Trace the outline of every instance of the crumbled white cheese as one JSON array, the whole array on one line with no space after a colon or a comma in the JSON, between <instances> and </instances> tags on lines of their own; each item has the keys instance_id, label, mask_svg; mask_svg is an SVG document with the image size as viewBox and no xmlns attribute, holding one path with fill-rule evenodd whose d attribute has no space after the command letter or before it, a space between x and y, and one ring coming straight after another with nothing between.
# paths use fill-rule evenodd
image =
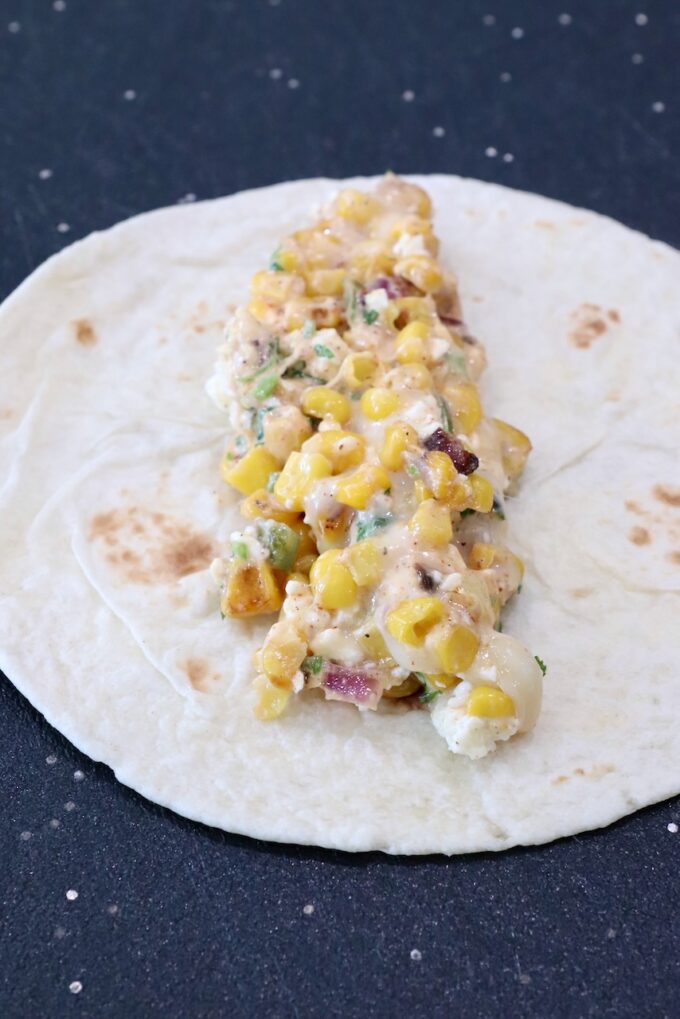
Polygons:
<instances>
[{"instance_id":1,"label":"crumbled white cheese","mask_svg":"<svg viewBox=\"0 0 680 1019\"><path fill-rule=\"evenodd\" d=\"M462 581L462 575L459 573L452 573L446 577L441 586L442 591L447 592L457 589Z\"/></svg>"},{"instance_id":2,"label":"crumbled white cheese","mask_svg":"<svg viewBox=\"0 0 680 1019\"><path fill-rule=\"evenodd\" d=\"M390 674L395 678L404 681L410 674L410 670L397 666L390 670Z\"/></svg>"},{"instance_id":3,"label":"crumbled white cheese","mask_svg":"<svg viewBox=\"0 0 680 1019\"><path fill-rule=\"evenodd\" d=\"M261 545L256 536L254 528L249 526L245 528L243 532L234 531L230 535L230 542L241 542L247 547L247 557L249 561L259 562L269 558L269 551Z\"/></svg>"},{"instance_id":4,"label":"crumbled white cheese","mask_svg":"<svg viewBox=\"0 0 680 1019\"><path fill-rule=\"evenodd\" d=\"M430 341L430 352L432 359L439 360L444 357L450 348L450 342L442 337L432 337Z\"/></svg>"},{"instance_id":5,"label":"crumbled white cheese","mask_svg":"<svg viewBox=\"0 0 680 1019\"><path fill-rule=\"evenodd\" d=\"M215 558L211 563L209 569L210 575L217 586L220 587L226 582L227 576L227 570L225 561L221 558Z\"/></svg>"},{"instance_id":6,"label":"crumbled white cheese","mask_svg":"<svg viewBox=\"0 0 680 1019\"><path fill-rule=\"evenodd\" d=\"M299 693L304 687L304 674L299 669L294 675L292 679L292 687L294 692Z\"/></svg>"},{"instance_id":7,"label":"crumbled white cheese","mask_svg":"<svg viewBox=\"0 0 680 1019\"><path fill-rule=\"evenodd\" d=\"M347 633L340 627L331 627L321 631L313 637L311 644L313 652L346 665L359 665L364 659L363 651L354 637Z\"/></svg>"},{"instance_id":8,"label":"crumbled white cheese","mask_svg":"<svg viewBox=\"0 0 680 1019\"><path fill-rule=\"evenodd\" d=\"M389 302L387 291L383 288L378 288L367 293L364 299L364 304L368 309L379 313L387 307Z\"/></svg>"},{"instance_id":9,"label":"crumbled white cheese","mask_svg":"<svg viewBox=\"0 0 680 1019\"><path fill-rule=\"evenodd\" d=\"M478 673L481 678L487 680L491 682L495 682L497 678L497 668L494 664L490 666L483 666L478 669Z\"/></svg>"},{"instance_id":10,"label":"crumbled white cheese","mask_svg":"<svg viewBox=\"0 0 680 1019\"><path fill-rule=\"evenodd\" d=\"M401 258L417 255L426 255L428 254L423 235L403 233L394 244L392 248L393 253L396 257Z\"/></svg>"},{"instance_id":11,"label":"crumbled white cheese","mask_svg":"<svg viewBox=\"0 0 680 1019\"><path fill-rule=\"evenodd\" d=\"M486 718L471 716L466 713L467 700L472 689L470 684L462 682L448 694L443 694L436 698L431 709L431 715L434 726L447 743L451 751L475 759L481 758L494 749L496 742L507 740L517 732L518 722L516 717L500 718Z\"/></svg>"},{"instance_id":12,"label":"crumbled white cheese","mask_svg":"<svg viewBox=\"0 0 680 1019\"><path fill-rule=\"evenodd\" d=\"M426 438L441 426L439 409L433 397L426 397L413 402L400 413L400 418L413 426L421 439Z\"/></svg>"}]
</instances>

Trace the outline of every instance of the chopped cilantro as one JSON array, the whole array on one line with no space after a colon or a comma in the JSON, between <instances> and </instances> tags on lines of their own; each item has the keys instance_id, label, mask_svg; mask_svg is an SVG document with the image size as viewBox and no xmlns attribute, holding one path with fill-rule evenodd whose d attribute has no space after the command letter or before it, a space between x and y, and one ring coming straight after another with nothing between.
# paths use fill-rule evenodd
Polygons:
<instances>
[{"instance_id":1,"label":"chopped cilantro","mask_svg":"<svg viewBox=\"0 0 680 1019\"><path fill-rule=\"evenodd\" d=\"M279 247L273 254L270 260L269 267L271 271L280 272L284 271L283 267L279 261L281 250Z\"/></svg>"},{"instance_id":2,"label":"chopped cilantro","mask_svg":"<svg viewBox=\"0 0 680 1019\"><path fill-rule=\"evenodd\" d=\"M419 697L419 701L424 704L427 704L433 701L436 697L440 695L441 691L436 690L432 689L428 689L423 693Z\"/></svg>"},{"instance_id":3,"label":"chopped cilantro","mask_svg":"<svg viewBox=\"0 0 680 1019\"><path fill-rule=\"evenodd\" d=\"M407 473L412 477L418 477L419 472L415 464L409 464L407 467Z\"/></svg>"},{"instance_id":4,"label":"chopped cilantro","mask_svg":"<svg viewBox=\"0 0 680 1019\"><path fill-rule=\"evenodd\" d=\"M316 331L316 325L312 319L306 319L303 325L302 332L304 338L309 339L315 335Z\"/></svg>"},{"instance_id":5,"label":"chopped cilantro","mask_svg":"<svg viewBox=\"0 0 680 1019\"><path fill-rule=\"evenodd\" d=\"M370 325L374 324L379 317L379 312L374 309L364 309L362 315L364 322Z\"/></svg>"},{"instance_id":6,"label":"chopped cilantro","mask_svg":"<svg viewBox=\"0 0 680 1019\"><path fill-rule=\"evenodd\" d=\"M343 298L347 319L350 324L356 319L360 288L358 284L349 279L345 279L343 290Z\"/></svg>"},{"instance_id":7,"label":"chopped cilantro","mask_svg":"<svg viewBox=\"0 0 680 1019\"><path fill-rule=\"evenodd\" d=\"M294 362L285 369L282 377L287 379L294 378L304 378L317 383L321 385L325 384L325 380L309 374L306 370L307 365L305 360L301 359Z\"/></svg>"},{"instance_id":8,"label":"chopped cilantro","mask_svg":"<svg viewBox=\"0 0 680 1019\"><path fill-rule=\"evenodd\" d=\"M308 675L318 675L322 669L324 660L322 656L316 655L308 656L302 661L301 670Z\"/></svg>"},{"instance_id":9,"label":"chopped cilantro","mask_svg":"<svg viewBox=\"0 0 680 1019\"><path fill-rule=\"evenodd\" d=\"M322 344L315 344L313 348L315 353L320 357L329 359L333 359L335 356L334 352L328 347Z\"/></svg>"},{"instance_id":10,"label":"chopped cilantro","mask_svg":"<svg viewBox=\"0 0 680 1019\"><path fill-rule=\"evenodd\" d=\"M453 423L449 407L444 398L437 394L435 394L435 398L439 407L441 419L445 429L449 432L453 432Z\"/></svg>"},{"instance_id":11,"label":"chopped cilantro","mask_svg":"<svg viewBox=\"0 0 680 1019\"><path fill-rule=\"evenodd\" d=\"M248 560L249 556L248 547L246 543L239 539L233 539L231 542L232 551L235 557L244 561Z\"/></svg>"},{"instance_id":12,"label":"chopped cilantro","mask_svg":"<svg viewBox=\"0 0 680 1019\"><path fill-rule=\"evenodd\" d=\"M251 426L255 434L256 445L262 445L264 441L264 433L263 422L265 415L273 409L272 407L261 407L251 411Z\"/></svg>"},{"instance_id":13,"label":"chopped cilantro","mask_svg":"<svg viewBox=\"0 0 680 1019\"><path fill-rule=\"evenodd\" d=\"M461 518L464 518L475 513L476 512L474 509L470 508L465 508L467 509L462 510L460 514Z\"/></svg>"},{"instance_id":14,"label":"chopped cilantro","mask_svg":"<svg viewBox=\"0 0 680 1019\"><path fill-rule=\"evenodd\" d=\"M242 435L237 435L234 441L234 444L237 452L244 452L247 446L246 438Z\"/></svg>"},{"instance_id":15,"label":"chopped cilantro","mask_svg":"<svg viewBox=\"0 0 680 1019\"><path fill-rule=\"evenodd\" d=\"M359 542L387 526L392 520L391 514L382 516L371 516L360 518L357 523L356 541Z\"/></svg>"},{"instance_id":16,"label":"chopped cilantro","mask_svg":"<svg viewBox=\"0 0 680 1019\"><path fill-rule=\"evenodd\" d=\"M267 398L273 394L277 387L279 382L279 378L278 374L271 374L263 377L257 384L252 391L255 398L259 400Z\"/></svg>"},{"instance_id":17,"label":"chopped cilantro","mask_svg":"<svg viewBox=\"0 0 680 1019\"><path fill-rule=\"evenodd\" d=\"M544 677L547 672L547 667L543 660L538 656L534 656L537 663L542 673Z\"/></svg>"},{"instance_id":18,"label":"chopped cilantro","mask_svg":"<svg viewBox=\"0 0 680 1019\"><path fill-rule=\"evenodd\" d=\"M253 381L268 371L281 360L282 356L279 346L279 337L274 337L270 340L264 362L251 374L239 377L238 381L246 383Z\"/></svg>"}]
</instances>

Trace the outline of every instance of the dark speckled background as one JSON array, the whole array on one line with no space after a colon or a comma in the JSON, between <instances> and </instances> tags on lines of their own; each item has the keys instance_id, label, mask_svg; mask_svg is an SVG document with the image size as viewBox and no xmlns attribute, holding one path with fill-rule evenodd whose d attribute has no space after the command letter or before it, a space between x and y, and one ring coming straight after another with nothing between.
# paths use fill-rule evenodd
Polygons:
<instances>
[{"instance_id":1,"label":"dark speckled background","mask_svg":"<svg viewBox=\"0 0 680 1019\"><path fill-rule=\"evenodd\" d=\"M3 296L48 255L95 228L192 194L200 199L294 177L395 170L456 172L534 190L606 213L680 246L679 94L680 8L671 0L566 0L541 2L290 0L0 0L0 291ZM146 803L73 749L5 682L0 688L0 900L0 1015L7 1017L399 1016L674 1017L680 1014L678 891L679 836L666 828L680 817L678 801L654 807L608 829L543 848L467 858L403 860L273 846L215 833Z\"/></svg>"}]
</instances>

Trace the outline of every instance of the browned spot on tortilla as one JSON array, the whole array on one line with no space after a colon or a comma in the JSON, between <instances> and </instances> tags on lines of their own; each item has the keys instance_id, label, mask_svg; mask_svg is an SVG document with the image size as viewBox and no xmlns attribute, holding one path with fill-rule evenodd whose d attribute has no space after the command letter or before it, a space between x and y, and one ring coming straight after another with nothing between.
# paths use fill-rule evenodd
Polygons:
<instances>
[{"instance_id":1,"label":"browned spot on tortilla","mask_svg":"<svg viewBox=\"0 0 680 1019\"><path fill-rule=\"evenodd\" d=\"M606 402L619 402L621 398L621 395L619 391L614 390L607 394L605 398Z\"/></svg>"},{"instance_id":2,"label":"browned spot on tortilla","mask_svg":"<svg viewBox=\"0 0 680 1019\"><path fill-rule=\"evenodd\" d=\"M193 380L193 376L186 372L178 373L177 380L181 382L189 382Z\"/></svg>"},{"instance_id":3,"label":"browned spot on tortilla","mask_svg":"<svg viewBox=\"0 0 680 1019\"><path fill-rule=\"evenodd\" d=\"M14 416L14 412L12 408L7 407L7 408L0 409L0 420L10 420Z\"/></svg>"},{"instance_id":4,"label":"browned spot on tortilla","mask_svg":"<svg viewBox=\"0 0 680 1019\"><path fill-rule=\"evenodd\" d=\"M160 336L158 340L158 345L164 346L168 343L167 337L164 336Z\"/></svg>"},{"instance_id":5,"label":"browned spot on tortilla","mask_svg":"<svg viewBox=\"0 0 680 1019\"><path fill-rule=\"evenodd\" d=\"M615 309L609 309L608 313L608 317L612 322L616 323L620 323L621 319L620 313Z\"/></svg>"},{"instance_id":6,"label":"browned spot on tortilla","mask_svg":"<svg viewBox=\"0 0 680 1019\"><path fill-rule=\"evenodd\" d=\"M555 231L557 227L555 223L550 221L541 220L537 220L534 224L535 227L547 230Z\"/></svg>"},{"instance_id":7,"label":"browned spot on tortilla","mask_svg":"<svg viewBox=\"0 0 680 1019\"><path fill-rule=\"evenodd\" d=\"M635 526L630 531L628 535L628 540L632 543L638 546L648 545L651 541L651 537L648 530L646 528L639 526Z\"/></svg>"},{"instance_id":8,"label":"browned spot on tortilla","mask_svg":"<svg viewBox=\"0 0 680 1019\"><path fill-rule=\"evenodd\" d=\"M86 319L80 319L73 322L73 326L75 334L76 341L83 346L89 347L97 344L97 336L91 323Z\"/></svg>"},{"instance_id":9,"label":"browned spot on tortilla","mask_svg":"<svg viewBox=\"0 0 680 1019\"><path fill-rule=\"evenodd\" d=\"M626 500L625 505L626 509L631 512L639 515L643 512L640 506L633 500Z\"/></svg>"},{"instance_id":10,"label":"browned spot on tortilla","mask_svg":"<svg viewBox=\"0 0 680 1019\"><path fill-rule=\"evenodd\" d=\"M592 595L594 592L592 588L578 588L570 590L572 597L579 599L586 598Z\"/></svg>"},{"instance_id":11,"label":"browned spot on tortilla","mask_svg":"<svg viewBox=\"0 0 680 1019\"><path fill-rule=\"evenodd\" d=\"M107 562L117 565L124 581L137 584L160 584L171 583L206 568L216 555L210 538L193 529L189 524L170 515L142 507L126 506L98 514L91 521L89 537L92 542L101 542L108 547Z\"/></svg>"},{"instance_id":12,"label":"browned spot on tortilla","mask_svg":"<svg viewBox=\"0 0 680 1019\"><path fill-rule=\"evenodd\" d=\"M680 550L674 550L669 553L667 557L668 561L675 565L680 565Z\"/></svg>"},{"instance_id":13,"label":"browned spot on tortilla","mask_svg":"<svg viewBox=\"0 0 680 1019\"><path fill-rule=\"evenodd\" d=\"M601 763L593 765L589 770L579 767L573 769L572 774L577 777L585 777L591 779L600 779L616 770L614 766L610 764ZM560 775L552 780L552 784L560 784L569 780L571 776L565 775Z\"/></svg>"},{"instance_id":14,"label":"browned spot on tortilla","mask_svg":"<svg viewBox=\"0 0 680 1019\"><path fill-rule=\"evenodd\" d=\"M680 489L660 484L654 485L653 493L656 499L672 507L680 508Z\"/></svg>"},{"instance_id":15,"label":"browned spot on tortilla","mask_svg":"<svg viewBox=\"0 0 680 1019\"><path fill-rule=\"evenodd\" d=\"M561 784L569 780L569 776L563 775L559 775L552 780L552 784L556 785Z\"/></svg>"},{"instance_id":16,"label":"browned spot on tortilla","mask_svg":"<svg viewBox=\"0 0 680 1019\"><path fill-rule=\"evenodd\" d=\"M477 295L472 295L471 297L471 301L475 303L483 303L485 299L483 296Z\"/></svg>"},{"instance_id":17,"label":"browned spot on tortilla","mask_svg":"<svg viewBox=\"0 0 680 1019\"><path fill-rule=\"evenodd\" d=\"M607 323L603 317L604 313L599 306L589 303L584 303L572 313L573 326L569 336L570 341L577 349L589 349L593 342L607 330Z\"/></svg>"}]
</instances>

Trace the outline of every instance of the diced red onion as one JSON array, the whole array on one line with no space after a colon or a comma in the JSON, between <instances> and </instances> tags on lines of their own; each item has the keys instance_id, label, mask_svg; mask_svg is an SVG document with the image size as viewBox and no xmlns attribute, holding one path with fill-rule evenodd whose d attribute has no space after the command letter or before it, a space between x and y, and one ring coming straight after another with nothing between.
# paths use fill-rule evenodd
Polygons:
<instances>
[{"instance_id":1,"label":"diced red onion","mask_svg":"<svg viewBox=\"0 0 680 1019\"><path fill-rule=\"evenodd\" d=\"M322 685L331 698L353 703L362 707L375 707L380 696L380 682L376 677L360 669L356 669L333 663L327 663L322 680Z\"/></svg>"}]
</instances>

